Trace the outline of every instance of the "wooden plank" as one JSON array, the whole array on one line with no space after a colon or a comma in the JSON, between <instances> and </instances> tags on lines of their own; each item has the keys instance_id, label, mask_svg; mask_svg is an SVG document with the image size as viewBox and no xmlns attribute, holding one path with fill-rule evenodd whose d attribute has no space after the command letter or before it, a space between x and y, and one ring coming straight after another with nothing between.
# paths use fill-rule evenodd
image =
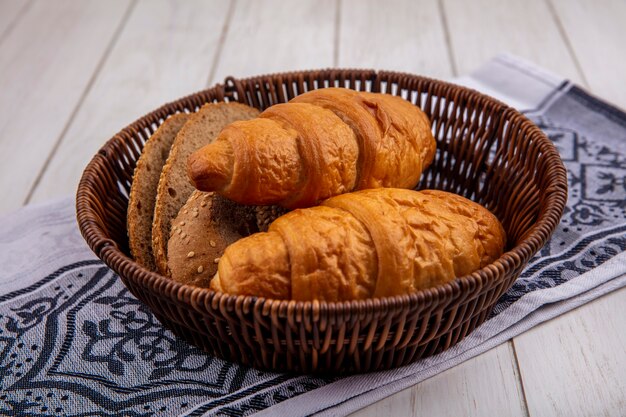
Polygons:
<instances>
[{"instance_id":1,"label":"wooden plank","mask_svg":"<svg viewBox=\"0 0 626 417\"><path fill-rule=\"evenodd\" d=\"M353 417L406 416L483 416L488 415L525 416L526 414L521 386L519 382L519 377L509 344L504 344L453 368L354 413Z\"/></svg>"},{"instance_id":2,"label":"wooden plank","mask_svg":"<svg viewBox=\"0 0 626 417\"><path fill-rule=\"evenodd\" d=\"M0 45L0 140L0 155L4 156L0 167L0 188L3 192L3 197L0 201L0 213L19 207L22 203L39 171L74 110L121 22L129 5L129 0L115 0L107 2L58 0L54 2L36 1L26 12Z\"/></svg>"},{"instance_id":3,"label":"wooden plank","mask_svg":"<svg viewBox=\"0 0 626 417\"><path fill-rule=\"evenodd\" d=\"M59 195L74 193L82 171L87 163L107 139L133 120L165 103L204 88L220 37L220 32L227 14L229 3L218 0L208 1L197 0L178 3L163 0L155 1L143 0L138 3L120 37L78 112L32 195L32 201L41 201Z\"/></svg>"},{"instance_id":4,"label":"wooden plank","mask_svg":"<svg viewBox=\"0 0 626 417\"><path fill-rule=\"evenodd\" d=\"M623 21L626 14L626 3L622 0L602 0L591 2L583 0L550 0L556 16L574 53L592 92L619 105L622 109L626 109L626 90L624 86L626 70L626 52L624 46L626 38L626 26Z\"/></svg>"},{"instance_id":5,"label":"wooden plank","mask_svg":"<svg viewBox=\"0 0 626 417\"><path fill-rule=\"evenodd\" d=\"M558 319L549 321L515 338L514 342L529 410L531 416L609 416L626 415L626 315L626 287L565 314Z\"/></svg>"},{"instance_id":6,"label":"wooden plank","mask_svg":"<svg viewBox=\"0 0 626 417\"><path fill-rule=\"evenodd\" d=\"M211 78L211 83L222 82L227 75L242 77L282 71L329 67L333 65L333 54L335 27L336 0L283 1L279 0L242 0L237 2L232 20L229 24L220 59Z\"/></svg>"},{"instance_id":7,"label":"wooden plank","mask_svg":"<svg viewBox=\"0 0 626 417\"><path fill-rule=\"evenodd\" d=\"M442 0L450 34L451 45L456 66L460 74L465 74L474 70L498 53L509 52L518 55L567 78L580 83L582 78L546 3L544 0L505 2L497 0L479 0L470 2L462 0Z\"/></svg>"},{"instance_id":8,"label":"wooden plank","mask_svg":"<svg viewBox=\"0 0 626 417\"><path fill-rule=\"evenodd\" d=\"M21 150L27 151L28 157L13 165L13 170L5 170L0 165L0 181L7 177L7 182L0 182L5 197L1 205L9 201L14 190L20 190L21 177L31 175L38 167L40 148L51 149L46 140L57 137L54 132L62 131L68 117L61 117L72 113L73 103L68 104L69 111L63 112L64 100L69 100L68 95L73 95L75 104L84 89L79 85L87 85L93 71L84 70L92 60L98 61L97 52L102 53L111 37L103 26L94 25L93 19L84 24L82 15L74 9L94 9L92 3L53 3L40 1L33 4L38 16L33 19L31 9L23 17L27 24L20 20L0 46L0 86L3 92L0 96L0 150L12 157L3 159L4 165L13 163L9 160L20 156ZM608 414L624 414L623 397L618 394L625 392L623 381L614 382L615 375L624 375L624 341L622 336L624 327L623 319L611 327L602 322L608 317L612 319L623 317L621 313L624 309L624 290L618 293L622 298L615 302L611 295L544 325L516 339L518 355L521 347L530 345L535 350L520 360L526 389L532 399L531 415L553 414L566 415L602 413L607 410L580 408L581 402L586 401L596 405L606 402L618 401ZM338 39L341 51L348 47L350 52L335 51L327 45L336 39L328 33L333 21L332 4L324 3L320 10L310 2L305 5L315 13L323 14L327 18L321 26L325 32L319 35L314 27L307 26L306 15L293 10L287 12L281 9L297 8L289 3L265 2L269 10L255 4L239 2L236 15L237 27L231 25L225 46L222 52L223 59L216 69L214 80L219 81L227 74L239 71L236 75L248 75L291 68L298 64L303 68L329 66L333 63L333 55L337 56L339 64L343 66L353 65L406 70L425 73L433 71L432 76L444 77L446 73L438 74L436 69L428 69L428 65L439 65L440 56L432 62L413 63L411 45L398 46L398 50L391 49L389 55L395 57L385 62L385 48L394 44L383 39L370 50L371 58L367 53L367 42L359 42L358 32L341 25ZM500 5L496 2L481 1L467 5L459 1L445 0L445 11L454 8L453 13L446 13L447 25L454 34L451 38L454 49L454 58L461 73L472 70L494 54L506 50L519 54L555 71L575 79L578 75L570 55L565 54L555 37L551 22L545 18L545 7L536 2ZM493 362L502 363L504 367L513 364L510 349L499 348L495 360L493 350L448 371L371 407L387 405L379 411L397 410L406 414L416 414L414 407L427 415L443 414L442 408L455 411L455 415L464 415L468 413L482 414L478 411L474 412L474 401L483 414L508 415L510 410L498 413L492 413L491 400L501 405L503 394L509 395L508 390L492 392L480 387L488 380L510 379L505 374L515 373L515 369L502 371L493 367ZM116 105L123 106L118 113L97 113L88 112L83 116L77 115L75 122L84 118L74 133L71 127L65 140L87 140L90 146L97 143L92 150L81 156L83 164L101 143L118 128L144 111L129 101L142 99L142 95L158 94L158 90L165 88L169 94L175 97L201 87L203 82L184 91L191 84L185 84L189 68L182 63L178 71L184 73L186 77L168 78L160 73L173 63L164 58L160 66L147 64L127 64L145 72L142 76L126 77L121 70L117 77L109 75L108 87L117 86L109 93L106 88L99 87L102 103L92 104L98 101L98 97L90 98L91 92L85 97L84 105L90 100L92 110L106 102L108 112ZM604 44L594 52L604 51L599 58L586 49L599 46L597 41L591 46L583 48L579 44L586 42L592 43L599 27L604 28L608 25L607 35L617 42L625 37L620 30L617 16L623 16L620 3L609 4L607 15L601 19L592 14L588 28L580 29L580 24L585 24L590 13L602 13L606 7L594 6L591 11L577 2L574 11L569 2L554 1L555 9L575 53L594 91L600 92L595 86L603 82L610 85L623 71L608 72L622 64L612 62L625 56L620 49L615 53L608 54ZM197 37L187 44L172 39L183 35L169 27L188 24L173 18L169 26L161 24L160 28L172 37L161 37L159 48L152 46L146 47L146 55L140 55L145 51L141 47L144 41L137 40L133 52L147 61L154 59L149 52L158 49L158 55L168 55L176 44L180 50L198 47L197 40L207 34L197 27L193 32ZM352 14L360 14L377 28L368 33L368 26L355 22L362 32L361 36L370 36L371 42L377 42L376 37L384 38L389 31L392 39L402 38L392 26L398 22L387 17L390 27L378 26L376 14L390 13L382 9L369 11L364 17L360 10L360 2L349 8L342 1L341 19L351 20ZM49 195L65 192L73 192L73 186L58 183L67 180L61 175L49 178L43 177L42 182L46 189L42 192L54 191ZM119 20L123 17L124 6L128 1L118 1L99 8L98 19L110 20L111 8L118 10ZM164 12L154 12L151 7L144 6L142 14L146 20L154 19L152 12L164 17ZM548 329L541 336L524 342L523 338L544 328ZM70 153L76 150L82 152L79 147L66 149L62 144L56 156ZM120 57L116 59L116 68L126 68L125 59L129 58L120 53ZM181 57L186 65L193 61L192 52L181 52ZM144 76L161 80L161 84L145 83L141 88L136 85L145 82ZM593 75L598 68L590 66L596 62L602 62L602 71L598 71L597 76L603 78L595 81ZM595 392L607 388L607 383L598 381L607 374L613 385L608 387L608 392ZM213 46L204 46L202 60L214 52ZM218 33L222 23L210 20L213 33ZM29 75L26 82L12 74L19 70ZM85 34L71 25L78 25L84 30L93 30L101 35ZM146 111L167 100L159 98L157 104L146 104ZM83 166L77 166L70 170L78 177ZM436 22L441 16L432 15L425 23ZM29 116L21 115L15 108L25 108ZM569 403L573 404L560 414L554 409L560 409ZM610 92L601 94L610 97L610 93L620 93L619 87ZM581 336L580 326L588 326L585 335ZM583 40L577 39L579 29L585 33ZM184 84L180 92L175 91L177 83ZM95 88L105 71L102 71L91 91ZM252 11L239 9L246 6L256 8ZM459 390L460 381L465 381L464 390ZM121 118L107 123L106 117ZM305 27L306 35L299 34L301 27ZM148 42L155 34L144 35ZM598 304L591 313L586 308ZM43 194L36 193L37 200L44 198ZM314 41L317 34L321 41L319 45ZM519 386L515 386L517 391L514 397L519 398ZM290 30L283 30L283 25L290 25ZM558 347L553 352L551 347L558 342ZM573 14L573 18L566 17L568 11ZM480 404L489 404L487 408L480 408ZM71 34L64 36L69 26ZM299 41L291 41L290 37L297 37ZM516 404L516 398L506 400ZM608 51L615 51L613 43ZM462 394L448 395L449 391ZM480 374L490 368L489 374ZM6 97L12 98L8 106ZM414 30L407 26L404 30L409 31ZM237 40L231 40L239 32ZM65 19L61 14L70 14ZM110 67L106 72L115 72ZM185 3L180 3L178 7L184 7ZM142 37L138 29L137 38ZM65 70L70 74L59 74ZM125 89L130 89L129 93L125 95ZM291 22L295 15L297 22ZM536 20L527 23L528 18ZM193 64L190 72L194 75ZM321 60L326 63L316 65ZM536 363L537 358L545 358ZM8 49L7 44L15 45ZM243 56L231 56L243 53ZM485 365L483 357L488 359ZM221 11L227 6L220 6ZM69 67L66 62L73 62ZM37 74L41 79L34 79ZM86 75L86 82L81 76ZM118 99L111 98L118 94ZM545 351L550 351L546 358ZM592 394L588 393L591 384L591 388ZM557 55L550 56L551 51ZM572 392L566 390L574 387ZM606 65L607 59L612 60ZM515 413L520 407L515 407ZM19 56L26 53L26 57ZM550 378L543 382L543 378ZM51 168L55 165L54 159Z\"/></svg>"},{"instance_id":9,"label":"wooden plank","mask_svg":"<svg viewBox=\"0 0 626 417\"><path fill-rule=\"evenodd\" d=\"M0 0L0 43L10 31L17 21L30 5L30 1L18 0Z\"/></svg>"},{"instance_id":10,"label":"wooden plank","mask_svg":"<svg viewBox=\"0 0 626 417\"><path fill-rule=\"evenodd\" d=\"M399 0L386 1L383 8L377 1L342 0L340 10L338 44L338 65L342 67L361 67L412 72L439 78L446 78L455 75L440 8L437 1L410 2ZM360 417L387 415L439 415L443 416L474 415L525 415L524 403L514 355L508 342L465 363L363 409L354 414Z\"/></svg>"},{"instance_id":11,"label":"wooden plank","mask_svg":"<svg viewBox=\"0 0 626 417\"><path fill-rule=\"evenodd\" d=\"M402 71L442 78L453 76L453 72L446 42L446 37L437 0L420 1L386 0L384 8L377 0L341 0L338 51L338 65L342 67L355 67Z\"/></svg>"},{"instance_id":12,"label":"wooden plank","mask_svg":"<svg viewBox=\"0 0 626 417\"><path fill-rule=\"evenodd\" d=\"M626 360L626 319L622 313L626 305L626 289L622 289L541 325L517 337L513 341L516 351L530 416L556 416L625 415L626 411ZM626 39L626 30L617 17L626 14L626 4L619 1L604 1L592 4L582 1L551 0L546 3L568 48L581 76L577 81L588 86L594 92L626 108L626 93L621 88L615 88L616 75L626 73L626 57L623 52L622 39Z\"/></svg>"},{"instance_id":13,"label":"wooden plank","mask_svg":"<svg viewBox=\"0 0 626 417\"><path fill-rule=\"evenodd\" d=\"M461 72L470 71L495 52L506 50L520 55L583 84L587 79L592 89L620 103L622 90L615 88L616 74L625 73L623 48L619 44L626 34L617 16L624 15L624 3L590 4L581 1L574 3L556 0L553 10L542 2L510 2L484 1L468 3L459 1L445 0L444 4L449 24L455 60ZM623 377L626 373L624 358L624 330L626 326L623 317L624 290L621 290L622 304L618 306L614 299L606 297L534 329L514 339L530 415L542 416L547 415L623 415L626 407L624 394L626 390ZM565 29L559 38L555 33L561 20ZM615 317L618 323L606 321L606 317ZM597 31L598 27L603 28L600 40ZM548 16L557 24L552 25Z\"/></svg>"}]
</instances>

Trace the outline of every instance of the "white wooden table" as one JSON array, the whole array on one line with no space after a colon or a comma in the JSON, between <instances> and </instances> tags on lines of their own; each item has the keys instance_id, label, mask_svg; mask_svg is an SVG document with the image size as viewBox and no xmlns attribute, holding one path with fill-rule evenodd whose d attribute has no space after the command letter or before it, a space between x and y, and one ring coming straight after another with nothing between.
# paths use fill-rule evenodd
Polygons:
<instances>
[{"instance_id":1,"label":"white wooden table","mask_svg":"<svg viewBox=\"0 0 626 417\"><path fill-rule=\"evenodd\" d=\"M190 0L178 2L162 0L0 0L0 169L0 215L26 204L74 193L82 169L103 142L123 126L161 104L222 80L227 75L244 76L277 71L335 66L401 70L442 78L468 73L499 52L510 51L573 80L598 95L626 109L626 1L546 0L509 1L489 0L383 0L314 0L292 1L266 0ZM492 350L443 373L358 412L360 416L403 415L626 416L626 290L620 290L537 327Z\"/></svg>"}]
</instances>

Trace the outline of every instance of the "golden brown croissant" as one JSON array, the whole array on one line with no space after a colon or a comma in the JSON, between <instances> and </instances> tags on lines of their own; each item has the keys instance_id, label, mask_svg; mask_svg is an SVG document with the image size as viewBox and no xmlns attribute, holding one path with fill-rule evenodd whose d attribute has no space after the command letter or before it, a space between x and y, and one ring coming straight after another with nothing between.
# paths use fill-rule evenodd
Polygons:
<instances>
[{"instance_id":1,"label":"golden brown croissant","mask_svg":"<svg viewBox=\"0 0 626 417\"><path fill-rule=\"evenodd\" d=\"M389 95L361 92L340 88L325 88L303 94L286 103L274 105L263 112L255 119L233 123L224 129L213 144L207 145L190 156L188 163L188 175L197 188L204 191L215 191L238 203L259 205L276 204L287 208L308 207L334 195L361 189L383 187L414 188L422 172L432 161L435 151L435 143L427 117L419 108L401 98Z\"/></svg>"},{"instance_id":2,"label":"golden brown croissant","mask_svg":"<svg viewBox=\"0 0 626 417\"><path fill-rule=\"evenodd\" d=\"M209 285L214 290L232 294L250 295L278 299L339 301L403 294L441 284L470 273L488 264L500 256L505 244L505 232L494 215L478 204L457 195L441 191L429 190L419 192L405 189L378 188L345 194L328 199L320 206L292 211L280 217L271 224L267 233L257 233L231 244L219 261L218 272Z\"/></svg>"}]
</instances>

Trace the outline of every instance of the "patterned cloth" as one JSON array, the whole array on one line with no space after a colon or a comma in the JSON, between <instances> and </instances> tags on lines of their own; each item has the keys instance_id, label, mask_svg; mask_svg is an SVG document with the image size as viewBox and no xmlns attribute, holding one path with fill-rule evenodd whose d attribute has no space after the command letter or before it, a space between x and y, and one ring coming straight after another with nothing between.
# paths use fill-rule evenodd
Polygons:
<instances>
[{"instance_id":1,"label":"patterned cloth","mask_svg":"<svg viewBox=\"0 0 626 417\"><path fill-rule=\"evenodd\" d=\"M16 415L131 416L172 415L248 415L256 412L271 415L345 414L383 398L490 349L533 326L626 284L626 114L596 99L570 83L507 55L495 59L471 76L457 80L523 109L555 142L568 169L570 194L565 215L553 238L530 263L513 287L501 298L491 317L465 340L442 354L393 370L343 378L302 376L263 372L216 359L179 340L161 326L148 309L127 291L117 276L92 255L77 231L71 199L25 208L0 220L0 414Z\"/></svg>"}]
</instances>

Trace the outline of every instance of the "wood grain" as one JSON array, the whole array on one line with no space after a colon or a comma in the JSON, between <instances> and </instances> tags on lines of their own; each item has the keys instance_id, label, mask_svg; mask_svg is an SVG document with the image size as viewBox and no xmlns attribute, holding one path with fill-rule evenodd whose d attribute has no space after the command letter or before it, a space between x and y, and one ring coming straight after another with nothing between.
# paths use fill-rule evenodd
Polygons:
<instances>
[{"instance_id":1,"label":"wood grain","mask_svg":"<svg viewBox=\"0 0 626 417\"><path fill-rule=\"evenodd\" d=\"M42 173L33 201L73 193L83 167L99 146L119 128L162 103L205 86L206 81L219 82L228 74L244 76L268 72L338 65L381 68L417 72L440 78L472 71L494 55L507 50L583 84L587 79L592 91L626 108L626 90L620 88L626 68L623 45L626 2L604 0L597 2L555 0L519 2L443 0L418 2L391 0L376 8L374 1L336 0L293 2L241 0L181 3L139 1L128 21L123 21L132 0L92 1L0 0L0 152L8 156L0 166L0 186L4 192L0 212L20 206L30 187ZM626 415L624 315L626 290L621 290L551 321L514 339L530 415ZM526 412L510 342L360 411L357 415L522 415ZM120 37L106 56L117 30ZM59 148L51 155L60 138Z\"/></svg>"},{"instance_id":2,"label":"wood grain","mask_svg":"<svg viewBox=\"0 0 626 417\"><path fill-rule=\"evenodd\" d=\"M626 305L626 288L606 296L532 329L512 340L516 349L530 416L599 416L626 415L626 360L626 320L623 312ZM581 1L548 0L547 4L561 32L581 76L577 81L587 85L594 92L626 109L626 95L623 90L615 87L616 75L626 73L626 57L623 51L623 41L626 37L626 30L614 16L624 16L626 12L626 3L618 1L604 1L594 4Z\"/></svg>"},{"instance_id":3,"label":"wood grain","mask_svg":"<svg viewBox=\"0 0 626 417\"><path fill-rule=\"evenodd\" d=\"M626 38L626 26L624 22L626 15L626 2L619 0L602 0L591 2L583 0L549 0L562 27L592 92L626 109L626 51L624 46Z\"/></svg>"},{"instance_id":4,"label":"wood grain","mask_svg":"<svg viewBox=\"0 0 626 417\"><path fill-rule=\"evenodd\" d=\"M28 8L31 2L22 0L0 0L0 43L5 38L17 22L21 16Z\"/></svg>"},{"instance_id":5,"label":"wood grain","mask_svg":"<svg viewBox=\"0 0 626 417\"><path fill-rule=\"evenodd\" d=\"M335 0L311 0L295 1L267 0L238 0L232 18L229 24L220 58L210 83L222 82L227 75L242 77L274 72L329 67L333 65L333 50L334 44L336 4Z\"/></svg>"},{"instance_id":6,"label":"wood grain","mask_svg":"<svg viewBox=\"0 0 626 417\"><path fill-rule=\"evenodd\" d=\"M446 43L446 37L437 0L419 1L387 0L382 8L380 1L372 0L341 0L338 50L338 65L342 67L355 67L403 71L441 78L450 77L453 73Z\"/></svg>"},{"instance_id":7,"label":"wood grain","mask_svg":"<svg viewBox=\"0 0 626 417\"><path fill-rule=\"evenodd\" d=\"M443 17L436 1L409 2L396 0L386 1L384 7L380 7L380 2L372 1L342 0L340 9L338 54L338 65L342 67L361 67L412 72L439 78L451 77L454 73L446 38L445 28L442 24ZM506 372L517 367L509 342L502 346L417 385L380 401L354 414L360 416L397 415L472 415L497 414L492 410L505 410L513 415L523 415L523 399L518 394L518 377L515 372ZM516 397L511 411L507 409L510 395ZM456 392L460 395L447 395L443 402L440 393ZM500 383L484 383L481 378L491 382L497 379Z\"/></svg>"},{"instance_id":8,"label":"wood grain","mask_svg":"<svg viewBox=\"0 0 626 417\"><path fill-rule=\"evenodd\" d=\"M531 416L611 416L626 415L626 315L626 287L532 329L514 339L522 379Z\"/></svg>"},{"instance_id":9,"label":"wood grain","mask_svg":"<svg viewBox=\"0 0 626 417\"><path fill-rule=\"evenodd\" d=\"M555 22L545 0L511 1L489 0L466 1L460 0L442 0L450 34L452 52L459 74L465 74L474 70L498 53L508 52L518 55L567 78L580 83L582 79L581 74L577 71L575 63Z\"/></svg>"},{"instance_id":10,"label":"wood grain","mask_svg":"<svg viewBox=\"0 0 626 417\"><path fill-rule=\"evenodd\" d=\"M3 191L3 197L0 201L0 213L20 206L59 136L63 131L118 27L129 5L129 0L114 0L109 2L91 1L72 2L67 0L60 0L55 2L37 1L27 11L0 45L0 126L2 134L0 138L0 155L8 155L0 166L0 187Z\"/></svg>"},{"instance_id":11,"label":"wood grain","mask_svg":"<svg viewBox=\"0 0 626 417\"><path fill-rule=\"evenodd\" d=\"M356 417L403 416L437 416L441 417L472 416L526 416L522 390L515 362L511 361L512 354L510 344L503 344L453 368L424 381L415 386L400 392L360 410L352 415Z\"/></svg>"},{"instance_id":12,"label":"wood grain","mask_svg":"<svg viewBox=\"0 0 626 417\"><path fill-rule=\"evenodd\" d=\"M112 52L87 96L33 193L31 201L41 201L60 194L74 193L84 167L104 142L123 127L142 115L167 102L204 88L220 37L220 30L227 15L228 3L220 0L208 1L197 0L178 3L163 0L155 1L143 0L138 3Z\"/></svg>"}]
</instances>

